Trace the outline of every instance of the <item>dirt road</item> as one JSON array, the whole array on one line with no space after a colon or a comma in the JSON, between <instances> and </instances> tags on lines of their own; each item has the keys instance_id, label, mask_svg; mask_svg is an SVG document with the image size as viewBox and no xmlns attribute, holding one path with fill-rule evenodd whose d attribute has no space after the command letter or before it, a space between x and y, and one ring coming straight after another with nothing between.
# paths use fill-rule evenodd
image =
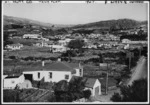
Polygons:
<instances>
[{"instance_id":1,"label":"dirt road","mask_svg":"<svg viewBox=\"0 0 150 105\"><path fill-rule=\"evenodd\" d=\"M132 69L132 73L131 77L128 82L128 85L131 85L134 80L137 80L142 78L146 78L148 74L147 75L148 70L147 65L147 59L143 56L142 56L137 63L137 65L134 69L133 71Z\"/></svg>"}]
</instances>

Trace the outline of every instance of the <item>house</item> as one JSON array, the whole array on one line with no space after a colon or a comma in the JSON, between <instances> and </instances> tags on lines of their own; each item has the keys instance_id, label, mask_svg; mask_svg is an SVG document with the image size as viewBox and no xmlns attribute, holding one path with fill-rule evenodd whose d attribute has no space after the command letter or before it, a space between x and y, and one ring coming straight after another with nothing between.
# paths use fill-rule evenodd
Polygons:
<instances>
[{"instance_id":1,"label":"house","mask_svg":"<svg viewBox=\"0 0 150 105\"><path fill-rule=\"evenodd\" d=\"M41 41L43 42L39 42L35 44L32 45L39 47L52 47L53 43L53 41Z\"/></svg>"},{"instance_id":2,"label":"house","mask_svg":"<svg viewBox=\"0 0 150 105\"><path fill-rule=\"evenodd\" d=\"M42 37L42 40L45 41L49 41L49 39L47 38Z\"/></svg>"},{"instance_id":3,"label":"house","mask_svg":"<svg viewBox=\"0 0 150 105\"><path fill-rule=\"evenodd\" d=\"M123 39L122 42L123 44L127 44L131 42L131 40L127 39Z\"/></svg>"},{"instance_id":4,"label":"house","mask_svg":"<svg viewBox=\"0 0 150 105\"><path fill-rule=\"evenodd\" d=\"M100 79L94 78L92 78L84 77L80 80L85 83L85 87L84 90L90 90L91 92L91 96L97 96L102 94L101 91L101 84L99 80ZM75 81L73 80L81 77L73 76L70 81L70 82L73 81Z\"/></svg>"},{"instance_id":5,"label":"house","mask_svg":"<svg viewBox=\"0 0 150 105\"><path fill-rule=\"evenodd\" d=\"M16 76L12 75L14 76L9 76L5 77L3 81L4 85L3 84L5 90L6 89L14 89L15 88L17 84L22 83L23 83L25 79L24 76L25 75L18 75Z\"/></svg>"},{"instance_id":6,"label":"house","mask_svg":"<svg viewBox=\"0 0 150 105\"><path fill-rule=\"evenodd\" d=\"M124 44L147 44L147 41L132 41L128 39L123 39L122 42Z\"/></svg>"},{"instance_id":7,"label":"house","mask_svg":"<svg viewBox=\"0 0 150 105\"><path fill-rule=\"evenodd\" d=\"M95 78L87 78L85 84L85 91L87 89L91 90L91 96L94 96L101 95L101 84L99 80Z\"/></svg>"},{"instance_id":8,"label":"house","mask_svg":"<svg viewBox=\"0 0 150 105\"><path fill-rule=\"evenodd\" d=\"M52 45L51 47L51 51L54 52L66 52L67 51L67 47L66 47L62 45Z\"/></svg>"},{"instance_id":9,"label":"house","mask_svg":"<svg viewBox=\"0 0 150 105\"><path fill-rule=\"evenodd\" d=\"M24 45L19 43L17 44L12 44L6 45L5 49L6 47L6 49L15 50L20 50L23 46Z\"/></svg>"},{"instance_id":10,"label":"house","mask_svg":"<svg viewBox=\"0 0 150 105\"><path fill-rule=\"evenodd\" d=\"M59 40L58 42L59 44L65 46L72 40L73 40L75 39L66 38L62 40Z\"/></svg>"},{"instance_id":11,"label":"house","mask_svg":"<svg viewBox=\"0 0 150 105\"><path fill-rule=\"evenodd\" d=\"M66 46L67 45L67 41L65 40L60 40L57 42L61 45Z\"/></svg>"},{"instance_id":12,"label":"house","mask_svg":"<svg viewBox=\"0 0 150 105\"><path fill-rule=\"evenodd\" d=\"M25 38L34 39L41 39L43 37L41 35L37 34L25 34L24 33L23 38L27 39Z\"/></svg>"},{"instance_id":13,"label":"house","mask_svg":"<svg viewBox=\"0 0 150 105\"><path fill-rule=\"evenodd\" d=\"M82 78L83 74L83 68L80 64L74 63L70 63L58 61L51 64L45 63L44 64L44 60L42 63L43 64L38 67L32 68L31 70L27 70L23 72L23 73L25 77L25 79L27 79L31 81L36 80L34 81L39 81L44 78L44 81L47 82L59 82L60 80L64 80L71 81L69 80L73 77L71 76L81 76Z\"/></svg>"}]
</instances>

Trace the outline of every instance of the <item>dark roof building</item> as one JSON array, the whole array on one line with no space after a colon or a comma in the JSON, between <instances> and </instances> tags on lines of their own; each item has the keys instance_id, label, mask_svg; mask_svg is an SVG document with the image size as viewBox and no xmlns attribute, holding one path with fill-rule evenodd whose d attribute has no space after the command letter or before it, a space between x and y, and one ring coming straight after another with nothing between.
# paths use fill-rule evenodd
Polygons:
<instances>
[{"instance_id":1,"label":"dark roof building","mask_svg":"<svg viewBox=\"0 0 150 105\"><path fill-rule=\"evenodd\" d=\"M38 65L30 68L27 70L24 71L35 71L39 70L48 71L71 71L73 74L76 73L75 69L78 68L79 68L79 64L75 63L71 63L58 61L53 63L49 64L51 63L45 63L44 65L40 64L42 65Z\"/></svg>"}]
</instances>

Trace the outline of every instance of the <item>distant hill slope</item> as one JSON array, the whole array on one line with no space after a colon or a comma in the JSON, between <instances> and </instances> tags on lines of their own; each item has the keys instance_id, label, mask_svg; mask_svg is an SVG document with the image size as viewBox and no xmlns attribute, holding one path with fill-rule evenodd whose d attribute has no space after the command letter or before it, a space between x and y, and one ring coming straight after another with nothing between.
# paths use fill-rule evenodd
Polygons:
<instances>
[{"instance_id":1,"label":"distant hill slope","mask_svg":"<svg viewBox=\"0 0 150 105\"><path fill-rule=\"evenodd\" d=\"M119 29L122 28L131 28L142 25L146 25L149 23L146 21L138 21L131 19L126 19L110 20L102 21L90 23L84 24L74 25L70 25L56 24L46 23L33 20L29 19L16 17L10 16L8 16L4 15L3 17L4 21L4 25L8 25L13 23L14 24L19 24L19 25L23 24L30 25L28 24L32 25L44 27L51 28L49 27L55 26L57 28L64 28L71 27L72 29L85 28L108 28L106 29L111 28Z\"/></svg>"},{"instance_id":2,"label":"distant hill slope","mask_svg":"<svg viewBox=\"0 0 150 105\"><path fill-rule=\"evenodd\" d=\"M118 29L123 28L131 28L141 25L149 23L146 21L138 21L130 19L119 19L117 20L109 20L96 22L85 24L81 25L83 24L79 25L77 25L71 28L114 28Z\"/></svg>"},{"instance_id":3,"label":"distant hill slope","mask_svg":"<svg viewBox=\"0 0 150 105\"><path fill-rule=\"evenodd\" d=\"M16 17L10 16L8 16L4 15L3 18L4 25L15 24L20 24L20 25L24 24L29 25L29 24L39 26L48 27L52 27L54 25L56 27L69 27L73 25L68 25L58 24L54 24L41 22L29 19Z\"/></svg>"}]
</instances>

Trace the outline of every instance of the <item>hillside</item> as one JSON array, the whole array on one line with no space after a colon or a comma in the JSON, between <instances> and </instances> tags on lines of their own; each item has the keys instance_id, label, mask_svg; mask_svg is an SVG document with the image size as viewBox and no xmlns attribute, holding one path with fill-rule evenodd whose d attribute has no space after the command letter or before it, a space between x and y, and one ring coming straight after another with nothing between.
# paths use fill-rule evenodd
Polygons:
<instances>
[{"instance_id":1,"label":"hillside","mask_svg":"<svg viewBox=\"0 0 150 105\"><path fill-rule=\"evenodd\" d=\"M117 29L126 28L131 28L136 27L140 25L147 24L147 21L138 21L130 19L120 19L116 20L109 20L96 22L85 24L81 25L83 24L79 25L77 25L71 28L75 28L73 29L78 28L107 28L105 29L113 28Z\"/></svg>"},{"instance_id":2,"label":"hillside","mask_svg":"<svg viewBox=\"0 0 150 105\"><path fill-rule=\"evenodd\" d=\"M70 25L56 24L48 23L41 22L29 19L16 17L10 16L8 16L4 15L3 18L4 22L3 20L4 24L4 25L15 24L24 25L22 24L26 25L30 25L28 24L32 25L44 27L48 27L47 28L54 26L59 28L60 27L68 27L72 26Z\"/></svg>"}]
</instances>

